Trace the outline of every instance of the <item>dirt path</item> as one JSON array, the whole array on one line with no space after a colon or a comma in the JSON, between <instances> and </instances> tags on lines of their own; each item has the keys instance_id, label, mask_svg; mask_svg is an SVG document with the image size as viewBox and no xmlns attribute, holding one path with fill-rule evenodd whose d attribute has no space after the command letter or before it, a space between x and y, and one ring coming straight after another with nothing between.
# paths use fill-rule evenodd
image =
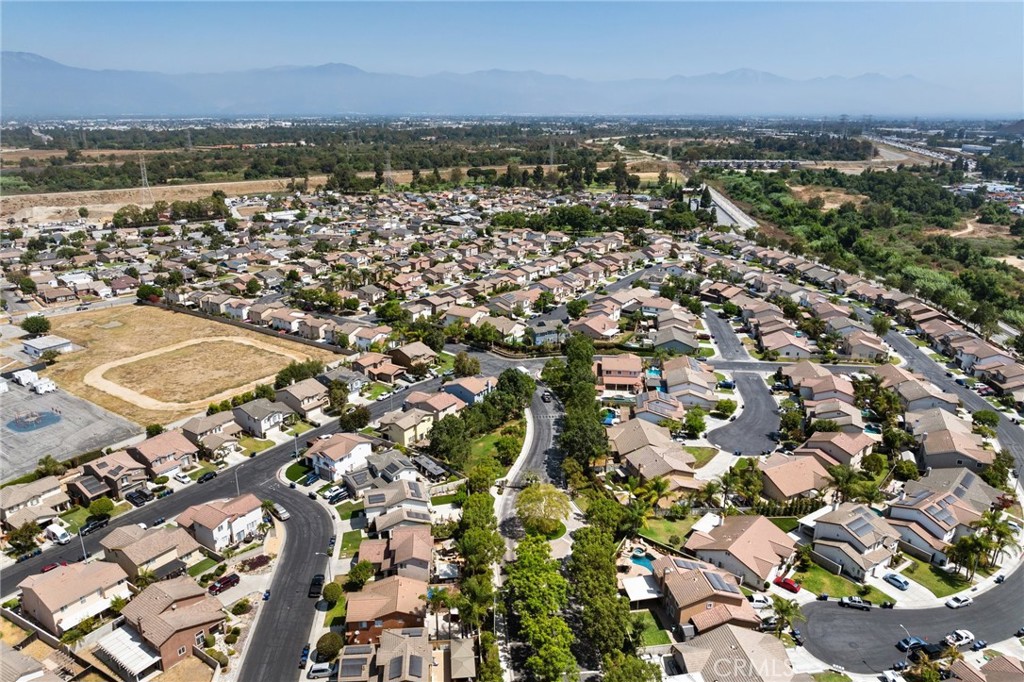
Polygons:
<instances>
[{"instance_id":1,"label":"dirt path","mask_svg":"<svg viewBox=\"0 0 1024 682\"><path fill-rule=\"evenodd\" d=\"M963 229L953 233L949 236L958 237L966 235L971 233L975 231L975 226L974 221L968 221L967 227Z\"/></svg>"},{"instance_id":2,"label":"dirt path","mask_svg":"<svg viewBox=\"0 0 1024 682\"><path fill-rule=\"evenodd\" d=\"M193 339L99 365L88 372L83 379L83 383L144 409L159 411L174 411L200 409L212 403L216 403L255 389L257 385L274 381L274 375L223 391L207 398L186 403L178 402L162 402L102 377L107 371L116 367L160 355L189 346L217 341L230 342L253 347L281 355L300 362L305 360L306 356L283 349L277 346L234 336Z\"/></svg>"}]
</instances>

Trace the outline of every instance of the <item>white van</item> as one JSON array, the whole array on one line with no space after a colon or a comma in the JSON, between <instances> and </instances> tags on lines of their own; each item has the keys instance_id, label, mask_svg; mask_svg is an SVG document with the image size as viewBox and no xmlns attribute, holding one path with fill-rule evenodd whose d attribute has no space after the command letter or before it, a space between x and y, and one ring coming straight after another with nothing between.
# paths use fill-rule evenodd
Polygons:
<instances>
[{"instance_id":1,"label":"white van","mask_svg":"<svg viewBox=\"0 0 1024 682\"><path fill-rule=\"evenodd\" d=\"M313 679L328 678L333 677L337 669L337 663L328 663L318 663L311 666L307 673L307 679Z\"/></svg>"},{"instance_id":2,"label":"white van","mask_svg":"<svg viewBox=\"0 0 1024 682\"><path fill-rule=\"evenodd\" d=\"M45 534L46 538L60 545L66 545L71 541L71 537L67 530L60 526L55 524L51 524L46 527Z\"/></svg>"},{"instance_id":3,"label":"white van","mask_svg":"<svg viewBox=\"0 0 1024 682\"><path fill-rule=\"evenodd\" d=\"M286 521L290 518L290 514L284 507L277 503L274 503L272 510L273 515L280 521Z\"/></svg>"}]
</instances>

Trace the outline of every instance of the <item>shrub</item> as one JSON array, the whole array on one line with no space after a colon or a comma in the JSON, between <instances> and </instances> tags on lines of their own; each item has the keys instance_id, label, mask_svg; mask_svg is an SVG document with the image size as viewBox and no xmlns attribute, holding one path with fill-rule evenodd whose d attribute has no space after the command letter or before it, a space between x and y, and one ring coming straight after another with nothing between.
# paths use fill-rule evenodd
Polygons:
<instances>
[{"instance_id":1,"label":"shrub","mask_svg":"<svg viewBox=\"0 0 1024 682\"><path fill-rule=\"evenodd\" d=\"M207 648L213 647L215 643L215 639L213 635L208 633L204 637L204 643Z\"/></svg>"},{"instance_id":2,"label":"shrub","mask_svg":"<svg viewBox=\"0 0 1024 682\"><path fill-rule=\"evenodd\" d=\"M20 605L20 600L17 598L15 598L4 602L0 605L4 608L11 610L17 609Z\"/></svg>"},{"instance_id":3,"label":"shrub","mask_svg":"<svg viewBox=\"0 0 1024 682\"><path fill-rule=\"evenodd\" d=\"M219 577L225 573L227 569L226 564L221 564L216 567L213 573L215 577Z\"/></svg>"},{"instance_id":4,"label":"shrub","mask_svg":"<svg viewBox=\"0 0 1024 682\"><path fill-rule=\"evenodd\" d=\"M212 581L215 577L214 573L210 572L203 574L200 578L200 583L208 583Z\"/></svg>"},{"instance_id":5,"label":"shrub","mask_svg":"<svg viewBox=\"0 0 1024 682\"><path fill-rule=\"evenodd\" d=\"M248 599L243 598L231 607L231 614L238 616L246 614L250 612L252 608L251 604Z\"/></svg>"},{"instance_id":6,"label":"shrub","mask_svg":"<svg viewBox=\"0 0 1024 682\"><path fill-rule=\"evenodd\" d=\"M229 661L227 655L220 651L212 648L206 648L205 653L218 662L221 666L222 670L227 670Z\"/></svg>"},{"instance_id":7,"label":"shrub","mask_svg":"<svg viewBox=\"0 0 1024 682\"><path fill-rule=\"evenodd\" d=\"M238 635L232 633L225 636L224 642L228 645L231 645L237 642L238 638Z\"/></svg>"},{"instance_id":8,"label":"shrub","mask_svg":"<svg viewBox=\"0 0 1024 682\"><path fill-rule=\"evenodd\" d=\"M334 659L338 654L343 645L343 641L340 635L335 632L329 632L320 637L316 645L316 650L321 658L329 660Z\"/></svg>"},{"instance_id":9,"label":"shrub","mask_svg":"<svg viewBox=\"0 0 1024 682\"><path fill-rule=\"evenodd\" d=\"M335 582L331 582L323 586L322 595L325 601L326 601L330 604L335 604L343 598L343 591L340 585Z\"/></svg>"},{"instance_id":10,"label":"shrub","mask_svg":"<svg viewBox=\"0 0 1024 682\"><path fill-rule=\"evenodd\" d=\"M238 636L241 632L241 628L237 626L231 628L230 633L231 634Z\"/></svg>"},{"instance_id":11,"label":"shrub","mask_svg":"<svg viewBox=\"0 0 1024 682\"><path fill-rule=\"evenodd\" d=\"M682 544L681 538L677 535L673 535L668 539L668 544L671 546L676 547Z\"/></svg>"},{"instance_id":12,"label":"shrub","mask_svg":"<svg viewBox=\"0 0 1024 682\"><path fill-rule=\"evenodd\" d=\"M159 476L153 479L153 483L157 485L163 485L169 482L169 476Z\"/></svg>"},{"instance_id":13,"label":"shrub","mask_svg":"<svg viewBox=\"0 0 1024 682\"><path fill-rule=\"evenodd\" d=\"M244 560L241 563L241 570L246 571L253 571L263 567L270 563L270 557L266 555L258 555Z\"/></svg>"}]
</instances>

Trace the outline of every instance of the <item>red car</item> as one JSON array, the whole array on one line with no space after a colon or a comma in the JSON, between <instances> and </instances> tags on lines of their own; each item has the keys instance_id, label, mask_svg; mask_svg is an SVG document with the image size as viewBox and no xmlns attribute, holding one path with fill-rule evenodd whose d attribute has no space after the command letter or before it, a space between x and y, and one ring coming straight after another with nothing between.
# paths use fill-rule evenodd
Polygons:
<instances>
[{"instance_id":1,"label":"red car","mask_svg":"<svg viewBox=\"0 0 1024 682\"><path fill-rule=\"evenodd\" d=\"M41 570L42 574L48 572L58 568L59 567L68 565L68 561L61 561L58 563L52 563L44 566Z\"/></svg>"},{"instance_id":2,"label":"red car","mask_svg":"<svg viewBox=\"0 0 1024 682\"><path fill-rule=\"evenodd\" d=\"M801 585L792 579L779 576L774 579L774 584L784 589L797 594L801 589Z\"/></svg>"}]
</instances>

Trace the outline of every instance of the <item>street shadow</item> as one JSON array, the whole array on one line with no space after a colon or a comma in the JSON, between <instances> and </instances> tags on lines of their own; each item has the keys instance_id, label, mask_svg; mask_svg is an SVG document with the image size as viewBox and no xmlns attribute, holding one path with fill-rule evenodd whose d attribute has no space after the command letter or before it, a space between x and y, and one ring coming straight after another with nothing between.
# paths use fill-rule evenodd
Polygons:
<instances>
[{"instance_id":1,"label":"street shadow","mask_svg":"<svg viewBox=\"0 0 1024 682\"><path fill-rule=\"evenodd\" d=\"M498 530L502 536L513 540L521 540L525 538L526 533L521 520L516 516L512 516L502 520Z\"/></svg>"}]
</instances>

